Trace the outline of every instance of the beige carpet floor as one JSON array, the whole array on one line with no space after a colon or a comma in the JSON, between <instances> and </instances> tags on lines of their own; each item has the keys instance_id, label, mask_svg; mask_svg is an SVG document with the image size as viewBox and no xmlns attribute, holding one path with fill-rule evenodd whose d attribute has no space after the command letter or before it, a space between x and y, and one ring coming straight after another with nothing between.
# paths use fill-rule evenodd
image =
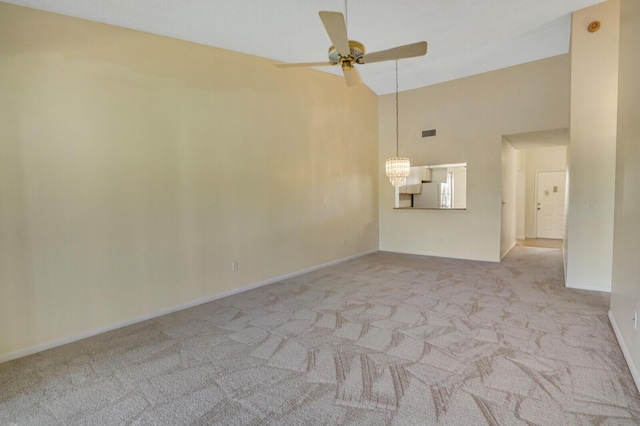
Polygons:
<instances>
[{"instance_id":1,"label":"beige carpet floor","mask_svg":"<svg viewBox=\"0 0 640 426\"><path fill-rule=\"evenodd\" d=\"M243 425L272 424L295 425L429 425L631 425L640 423L640 398L607 318L608 294L571 290L563 288L561 251L554 249L518 247L500 264L385 253L378 253L105 334L0 365L0 424L41 425L58 424Z\"/></svg>"}]
</instances>

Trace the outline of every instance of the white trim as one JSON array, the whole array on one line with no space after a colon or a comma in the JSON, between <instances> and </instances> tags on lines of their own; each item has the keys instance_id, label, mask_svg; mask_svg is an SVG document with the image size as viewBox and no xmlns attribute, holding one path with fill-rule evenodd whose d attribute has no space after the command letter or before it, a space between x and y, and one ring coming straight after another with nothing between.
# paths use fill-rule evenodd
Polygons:
<instances>
[{"instance_id":1,"label":"white trim","mask_svg":"<svg viewBox=\"0 0 640 426\"><path fill-rule=\"evenodd\" d=\"M619 345L622 351L628 366L637 388L640 392L640 376L635 366L631 355L623 339L620 331L611 311L609 309L608 316L609 320L613 329Z\"/></svg>"},{"instance_id":2,"label":"white trim","mask_svg":"<svg viewBox=\"0 0 640 426\"><path fill-rule=\"evenodd\" d=\"M565 246L566 240L563 240L562 252L563 260L563 279L564 277L563 283L566 288L567 284L567 254L565 249L566 245Z\"/></svg>"},{"instance_id":3,"label":"white trim","mask_svg":"<svg viewBox=\"0 0 640 426\"><path fill-rule=\"evenodd\" d=\"M378 252L378 249L373 249L365 252L312 267L259 282L240 288L221 293L202 299L197 300L145 315L140 316L110 325L40 345L8 353L0 356L0 363L10 361L80 340L141 322L217 300L226 297L271 284L300 275L345 262L361 257Z\"/></svg>"},{"instance_id":4,"label":"white trim","mask_svg":"<svg viewBox=\"0 0 640 426\"><path fill-rule=\"evenodd\" d=\"M570 285L565 283L565 287L570 289L583 290L600 292L611 293L611 289L610 288L606 289L598 287L588 286L578 286Z\"/></svg>"},{"instance_id":5,"label":"white trim","mask_svg":"<svg viewBox=\"0 0 640 426\"><path fill-rule=\"evenodd\" d=\"M501 256L500 261L502 261L510 252L517 244L517 241L515 241L511 244L513 245Z\"/></svg>"}]
</instances>

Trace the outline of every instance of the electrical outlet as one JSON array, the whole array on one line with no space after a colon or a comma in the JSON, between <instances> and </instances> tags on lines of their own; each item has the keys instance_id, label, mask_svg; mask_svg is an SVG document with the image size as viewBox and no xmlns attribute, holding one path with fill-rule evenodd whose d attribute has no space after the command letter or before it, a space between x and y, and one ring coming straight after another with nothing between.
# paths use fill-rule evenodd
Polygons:
<instances>
[{"instance_id":1,"label":"electrical outlet","mask_svg":"<svg viewBox=\"0 0 640 426\"><path fill-rule=\"evenodd\" d=\"M343 239L342 244L344 246L346 246L346 239Z\"/></svg>"},{"instance_id":2,"label":"electrical outlet","mask_svg":"<svg viewBox=\"0 0 640 426\"><path fill-rule=\"evenodd\" d=\"M238 262L237 260L233 260L232 263L232 271L238 271Z\"/></svg>"},{"instance_id":3,"label":"electrical outlet","mask_svg":"<svg viewBox=\"0 0 640 426\"><path fill-rule=\"evenodd\" d=\"M633 321L633 325L634 329L637 329L637 311L634 311Z\"/></svg>"}]
</instances>

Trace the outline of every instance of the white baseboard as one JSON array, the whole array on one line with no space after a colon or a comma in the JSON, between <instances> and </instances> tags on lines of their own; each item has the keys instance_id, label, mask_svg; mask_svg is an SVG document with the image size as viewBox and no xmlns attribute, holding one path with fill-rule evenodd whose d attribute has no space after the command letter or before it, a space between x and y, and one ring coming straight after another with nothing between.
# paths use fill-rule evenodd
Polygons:
<instances>
[{"instance_id":1,"label":"white baseboard","mask_svg":"<svg viewBox=\"0 0 640 426\"><path fill-rule=\"evenodd\" d=\"M600 292L611 293L611 289L604 289L599 287L583 286L579 286L569 285L565 283L565 287L570 289L583 290L593 291Z\"/></svg>"},{"instance_id":2,"label":"white baseboard","mask_svg":"<svg viewBox=\"0 0 640 426\"><path fill-rule=\"evenodd\" d=\"M624 340L622 338L621 333L615 320L610 310L608 313L608 317L620 347L622 351L628 366L637 388L640 392L640 376L637 369L633 362L633 360Z\"/></svg>"},{"instance_id":3,"label":"white baseboard","mask_svg":"<svg viewBox=\"0 0 640 426\"><path fill-rule=\"evenodd\" d=\"M515 240L512 244L512 246L501 256L500 261L502 261L510 252L516 245L516 241Z\"/></svg>"},{"instance_id":4,"label":"white baseboard","mask_svg":"<svg viewBox=\"0 0 640 426\"><path fill-rule=\"evenodd\" d=\"M60 346L110 331L179 311L217 300L226 297L271 284L300 275L345 262L374 253L379 252L378 248L351 256L288 274L276 277L240 288L221 293L202 299L197 300L163 310L140 316L127 320L65 338L28 348L0 355L0 363L10 361Z\"/></svg>"}]
</instances>

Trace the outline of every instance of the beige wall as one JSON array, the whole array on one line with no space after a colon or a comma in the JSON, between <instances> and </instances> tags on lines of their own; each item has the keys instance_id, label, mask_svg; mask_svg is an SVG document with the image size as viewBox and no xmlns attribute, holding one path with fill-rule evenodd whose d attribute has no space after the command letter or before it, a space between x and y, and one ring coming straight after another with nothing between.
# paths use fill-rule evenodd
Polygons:
<instances>
[{"instance_id":1,"label":"beige wall","mask_svg":"<svg viewBox=\"0 0 640 426\"><path fill-rule=\"evenodd\" d=\"M437 164L467 162L467 211L393 210L393 188L384 174L384 160L395 154L395 100L393 94L380 97L379 133L380 141L379 173L380 185L380 249L408 253L493 261L500 260L501 224L501 155L503 135L568 127L570 74L568 54L539 61L401 93L399 97L400 109L400 155L409 157L413 164ZM437 128L437 136L421 139L421 130ZM402 63L400 65L400 81L402 81Z\"/></svg>"},{"instance_id":2,"label":"beige wall","mask_svg":"<svg viewBox=\"0 0 640 426\"><path fill-rule=\"evenodd\" d=\"M570 137L568 152L570 168L567 229L567 255L566 274L568 287L607 291L611 288L614 208L618 70L619 0L611 0L573 13L572 25L571 60L571 104ZM588 24L596 19L603 25L598 32L591 33L587 31Z\"/></svg>"},{"instance_id":3,"label":"beige wall","mask_svg":"<svg viewBox=\"0 0 640 426\"><path fill-rule=\"evenodd\" d=\"M640 147L639 139L640 131L640 86L637 79L640 73L640 3L636 0L621 0L621 7L618 114L615 207L615 223L613 247L613 267L610 316L637 385L640 389L640 324L634 329L632 320L634 311L640 314L640 263L638 258L640 251Z\"/></svg>"},{"instance_id":4,"label":"beige wall","mask_svg":"<svg viewBox=\"0 0 640 426\"><path fill-rule=\"evenodd\" d=\"M566 170L567 166L567 146L562 146L527 148L523 150L525 161L525 234L526 238L536 238L536 175L538 171L555 171Z\"/></svg>"},{"instance_id":5,"label":"beige wall","mask_svg":"<svg viewBox=\"0 0 640 426\"><path fill-rule=\"evenodd\" d=\"M336 260L378 249L378 98L364 86L347 90L341 78L312 70L277 70L266 60L161 37L0 3L0 314L0 359L6 359L46 345ZM231 272L231 260L239 261L239 271Z\"/></svg>"}]
</instances>

